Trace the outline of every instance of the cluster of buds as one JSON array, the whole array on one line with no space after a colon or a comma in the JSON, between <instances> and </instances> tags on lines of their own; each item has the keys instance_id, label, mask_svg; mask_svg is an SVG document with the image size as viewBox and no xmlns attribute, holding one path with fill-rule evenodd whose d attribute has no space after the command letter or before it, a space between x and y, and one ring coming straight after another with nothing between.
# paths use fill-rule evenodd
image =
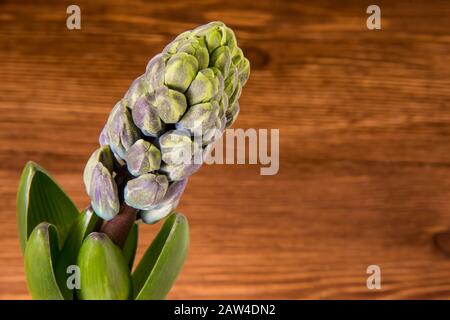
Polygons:
<instances>
[{"instance_id":1,"label":"cluster of buds","mask_svg":"<svg viewBox=\"0 0 450 320\"><path fill-rule=\"evenodd\" d=\"M134 81L123 99L118 102L110 113L108 120L100 135L100 148L93 152L84 170L84 182L93 209L98 216L107 221L111 220L117 216L124 204L136 210L139 217L146 223L155 223L175 209L186 185L188 177L198 170L214 142L222 136L224 130L234 122L239 112L239 97L250 73L249 63L238 46L233 31L221 22L213 22L181 34L148 63L145 73Z\"/></svg>"}]
</instances>

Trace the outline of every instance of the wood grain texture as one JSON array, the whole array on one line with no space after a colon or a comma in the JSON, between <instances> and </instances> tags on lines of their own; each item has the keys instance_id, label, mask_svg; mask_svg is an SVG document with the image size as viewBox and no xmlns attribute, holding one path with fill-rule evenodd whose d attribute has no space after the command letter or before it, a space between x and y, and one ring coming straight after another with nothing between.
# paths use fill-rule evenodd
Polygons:
<instances>
[{"instance_id":1,"label":"wood grain texture","mask_svg":"<svg viewBox=\"0 0 450 320\"><path fill-rule=\"evenodd\" d=\"M321 298L450 298L450 258L437 249L433 242L434 234L450 229L450 6L448 1L412 1L378 2L382 11L382 31L369 31L366 27L366 9L370 1L199 1L75 1L82 9L82 31L68 31L65 26L67 2L63 1L0 1L0 197L3 203L0 224L0 298L28 298L17 234L15 196L21 170L27 160L34 160L51 172L81 209L88 203L82 181L82 170L91 152L96 148L98 135L113 105L125 92L133 79L142 73L148 60L180 32L212 20L222 20L235 30L239 43L251 62L252 73L241 98L241 114L234 128L280 128L280 172L274 176L260 176L258 165L206 165L191 178L179 208L190 220L192 243L186 266L168 298L177 299L221 298L286 299ZM366 267L372 264L380 265L382 272L382 290L372 292L366 288ZM159 226L144 226L139 242L138 258L142 255Z\"/></svg>"}]
</instances>

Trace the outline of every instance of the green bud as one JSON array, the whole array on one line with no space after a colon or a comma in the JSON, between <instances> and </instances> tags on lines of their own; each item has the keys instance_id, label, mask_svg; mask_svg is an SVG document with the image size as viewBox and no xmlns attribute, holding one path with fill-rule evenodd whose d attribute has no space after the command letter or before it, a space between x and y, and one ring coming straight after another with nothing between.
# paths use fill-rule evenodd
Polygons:
<instances>
[{"instance_id":1,"label":"green bud","mask_svg":"<svg viewBox=\"0 0 450 320\"><path fill-rule=\"evenodd\" d=\"M203 38L192 38L188 39L181 43L178 49L178 52L184 52L190 55L195 57L198 63L198 70L201 70L207 68L209 63L209 53L205 42Z\"/></svg>"},{"instance_id":2,"label":"green bud","mask_svg":"<svg viewBox=\"0 0 450 320\"><path fill-rule=\"evenodd\" d=\"M234 32L231 28L227 27L224 24L225 36L225 44L229 47L231 52L233 53L237 47L237 41Z\"/></svg>"},{"instance_id":3,"label":"green bud","mask_svg":"<svg viewBox=\"0 0 450 320\"><path fill-rule=\"evenodd\" d=\"M198 62L193 56L183 52L180 52L173 55L168 61L166 66L165 75L165 83L169 88L177 90L180 92L185 92L195 77L198 69Z\"/></svg>"},{"instance_id":4,"label":"green bud","mask_svg":"<svg viewBox=\"0 0 450 320\"><path fill-rule=\"evenodd\" d=\"M173 54L176 53L178 48L183 41L185 39L178 39L180 40L174 39L172 42L167 45L166 46L163 50L163 53Z\"/></svg>"},{"instance_id":5,"label":"green bud","mask_svg":"<svg viewBox=\"0 0 450 320\"><path fill-rule=\"evenodd\" d=\"M144 135L148 136L157 137L159 133L163 129L163 125L157 111L155 107L150 104L145 96L139 98L136 102L134 107L132 111L132 117L135 124L142 132Z\"/></svg>"},{"instance_id":6,"label":"green bud","mask_svg":"<svg viewBox=\"0 0 450 320\"><path fill-rule=\"evenodd\" d=\"M146 93L145 79L145 75L141 75L141 76L134 80L130 87L125 96L126 101L127 99L127 104L132 110L137 100Z\"/></svg>"},{"instance_id":7,"label":"green bud","mask_svg":"<svg viewBox=\"0 0 450 320\"><path fill-rule=\"evenodd\" d=\"M233 65L238 66L243 58L244 56L241 48L236 48L233 55L232 56L232 61Z\"/></svg>"},{"instance_id":8,"label":"green bud","mask_svg":"<svg viewBox=\"0 0 450 320\"><path fill-rule=\"evenodd\" d=\"M109 117L107 125L108 127L108 134L111 150L122 159L124 158L127 150L134 142L140 138L139 130L135 125L132 118L131 114L126 106L126 101L121 99L116 105L112 111Z\"/></svg>"},{"instance_id":9,"label":"green bud","mask_svg":"<svg viewBox=\"0 0 450 320\"><path fill-rule=\"evenodd\" d=\"M163 53L168 53L173 54L177 52L179 47L187 41L191 36L191 31L185 31L179 35L170 43L163 49Z\"/></svg>"},{"instance_id":10,"label":"green bud","mask_svg":"<svg viewBox=\"0 0 450 320\"><path fill-rule=\"evenodd\" d=\"M238 72L238 68L232 65L231 64L230 70L228 76L225 81L224 85L225 89L225 92L228 97L231 97L238 84L238 79L239 74Z\"/></svg>"},{"instance_id":11,"label":"green bud","mask_svg":"<svg viewBox=\"0 0 450 320\"><path fill-rule=\"evenodd\" d=\"M124 199L127 204L132 207L141 210L146 210L148 209L162 199L166 192L168 187L168 181L166 176L162 175L157 175L149 173L140 176L127 182L124 192Z\"/></svg>"},{"instance_id":12,"label":"green bud","mask_svg":"<svg viewBox=\"0 0 450 320\"><path fill-rule=\"evenodd\" d=\"M239 98L241 94L242 87L239 80L234 91L230 97L229 95L229 102L228 100L229 107L236 103Z\"/></svg>"},{"instance_id":13,"label":"green bud","mask_svg":"<svg viewBox=\"0 0 450 320\"><path fill-rule=\"evenodd\" d=\"M235 121L238 115L240 110L239 103L237 102L229 108L226 114L227 120L227 122L226 127L229 128Z\"/></svg>"},{"instance_id":14,"label":"green bud","mask_svg":"<svg viewBox=\"0 0 450 320\"><path fill-rule=\"evenodd\" d=\"M173 165L189 162L193 155L194 149L194 144L188 131L184 130L173 130L167 132L159 138L159 142L161 149L162 159L165 163Z\"/></svg>"},{"instance_id":15,"label":"green bud","mask_svg":"<svg viewBox=\"0 0 450 320\"><path fill-rule=\"evenodd\" d=\"M221 38L222 36L220 31L216 29L212 29L207 35L206 33L205 39L209 52L213 52L214 50L220 46L221 42Z\"/></svg>"},{"instance_id":16,"label":"green bud","mask_svg":"<svg viewBox=\"0 0 450 320\"><path fill-rule=\"evenodd\" d=\"M137 176L154 171L159 169L161 162L161 154L158 148L157 148L152 144L142 139L140 139L133 144L128 150L125 158L127 165L128 170L132 175Z\"/></svg>"},{"instance_id":17,"label":"green bud","mask_svg":"<svg viewBox=\"0 0 450 320\"><path fill-rule=\"evenodd\" d=\"M219 117L220 110L220 106L219 102L218 102L214 100L214 101L211 102L212 111L211 112L209 122L210 125L205 128L210 128L214 126L216 121Z\"/></svg>"},{"instance_id":18,"label":"green bud","mask_svg":"<svg viewBox=\"0 0 450 320\"><path fill-rule=\"evenodd\" d=\"M207 102L213 97L216 91L214 87L213 77L208 75L213 73L211 69L204 69L199 72L196 77L191 84L188 90L186 95L189 105L193 105L197 103Z\"/></svg>"},{"instance_id":19,"label":"green bud","mask_svg":"<svg viewBox=\"0 0 450 320\"><path fill-rule=\"evenodd\" d=\"M213 52L216 48L220 46L220 43L222 38L222 34L216 29L214 29L212 30L206 34L205 39L207 47L209 52Z\"/></svg>"},{"instance_id":20,"label":"green bud","mask_svg":"<svg viewBox=\"0 0 450 320\"><path fill-rule=\"evenodd\" d=\"M219 118L225 115L226 110L228 109L229 105L228 95L227 94L223 94L219 102L219 112L218 114Z\"/></svg>"},{"instance_id":21,"label":"green bud","mask_svg":"<svg viewBox=\"0 0 450 320\"><path fill-rule=\"evenodd\" d=\"M210 66L213 66L220 70L225 78L228 76L229 71L231 64L231 56L229 48L226 46L223 46L219 47L212 53L210 61Z\"/></svg>"},{"instance_id":22,"label":"green bud","mask_svg":"<svg viewBox=\"0 0 450 320\"><path fill-rule=\"evenodd\" d=\"M191 105L207 102L213 98L217 96L223 87L223 78L221 74L218 69L212 68L208 68L200 71L192 82L186 94L190 106Z\"/></svg>"},{"instance_id":23,"label":"green bud","mask_svg":"<svg viewBox=\"0 0 450 320\"><path fill-rule=\"evenodd\" d=\"M164 53L160 53L151 59L147 65L146 70L145 77L148 84L147 92L151 94L152 93L159 88L164 86L164 82L165 72L166 63L170 57L170 55Z\"/></svg>"},{"instance_id":24,"label":"green bud","mask_svg":"<svg viewBox=\"0 0 450 320\"><path fill-rule=\"evenodd\" d=\"M202 144L203 146L216 140L218 135L221 135L222 133L223 132L219 131L221 127L221 123L219 115L220 111L220 105L217 101L212 101L211 106L212 104L212 110L210 115L210 119L208 121L208 126L204 127L203 129Z\"/></svg>"},{"instance_id":25,"label":"green bud","mask_svg":"<svg viewBox=\"0 0 450 320\"><path fill-rule=\"evenodd\" d=\"M175 90L169 89L164 86L159 88L152 94L149 97L150 104L154 105L157 111L159 117L166 123L175 123L182 117L186 110L187 104L185 96L181 93Z\"/></svg>"},{"instance_id":26,"label":"green bud","mask_svg":"<svg viewBox=\"0 0 450 320\"><path fill-rule=\"evenodd\" d=\"M225 115L224 114L221 118L217 116L214 126L211 128L206 130L202 138L202 142L203 146L205 146L211 144L216 141L221 137L226 126L226 122L227 122Z\"/></svg>"},{"instance_id":27,"label":"green bud","mask_svg":"<svg viewBox=\"0 0 450 320\"><path fill-rule=\"evenodd\" d=\"M180 34L173 40L177 41L175 40L181 40L189 38L192 34L192 31L190 30L186 30L188 31L185 31Z\"/></svg>"},{"instance_id":28,"label":"green bud","mask_svg":"<svg viewBox=\"0 0 450 320\"><path fill-rule=\"evenodd\" d=\"M250 64L248 60L249 59L243 58L245 59L242 59L240 64L239 65L239 79L241 87L244 86L247 81L249 77L250 71Z\"/></svg>"},{"instance_id":29,"label":"green bud","mask_svg":"<svg viewBox=\"0 0 450 320\"><path fill-rule=\"evenodd\" d=\"M212 126L211 119L211 113L213 112L213 108L212 103L202 103L191 106L182 118L176 125L177 129L185 129L189 131L193 135L201 135L203 131Z\"/></svg>"},{"instance_id":30,"label":"green bud","mask_svg":"<svg viewBox=\"0 0 450 320\"><path fill-rule=\"evenodd\" d=\"M220 46L226 44L226 26L221 22L217 21L213 22L206 24L208 25L201 26L193 30L193 34L197 36L204 36L208 49L210 53Z\"/></svg>"}]
</instances>

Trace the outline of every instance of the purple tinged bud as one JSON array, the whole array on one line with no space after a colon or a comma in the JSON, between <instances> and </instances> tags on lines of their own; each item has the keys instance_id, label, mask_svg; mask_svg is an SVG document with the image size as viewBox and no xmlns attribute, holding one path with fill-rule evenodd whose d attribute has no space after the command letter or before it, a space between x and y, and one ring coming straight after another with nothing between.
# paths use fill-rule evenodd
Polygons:
<instances>
[{"instance_id":1,"label":"purple tinged bud","mask_svg":"<svg viewBox=\"0 0 450 320\"><path fill-rule=\"evenodd\" d=\"M116 105L112 111L109 117L107 125L108 127L108 135L111 149L119 158L124 159L127 151L134 143L134 142L140 138L139 129L134 125L132 117L130 112L126 106L126 101L121 99Z\"/></svg>"},{"instance_id":2,"label":"purple tinged bud","mask_svg":"<svg viewBox=\"0 0 450 320\"><path fill-rule=\"evenodd\" d=\"M197 59L193 56L184 52L178 52L171 56L166 65L165 76L165 84L171 89L176 90L180 92L185 92L195 77L198 70L198 63Z\"/></svg>"},{"instance_id":3,"label":"purple tinged bud","mask_svg":"<svg viewBox=\"0 0 450 320\"><path fill-rule=\"evenodd\" d=\"M151 59L149 63L147 64L145 76L148 81L149 85L148 92L150 94L157 90L159 88L163 87L164 85L165 72L166 68L166 63L170 56L169 54L161 53Z\"/></svg>"},{"instance_id":4,"label":"purple tinged bud","mask_svg":"<svg viewBox=\"0 0 450 320\"><path fill-rule=\"evenodd\" d=\"M90 180L89 195L91 199L91 204L96 214L105 220L110 220L118 214L120 206L117 187L115 182L107 168L103 164L99 162L94 167L92 171L92 179Z\"/></svg>"},{"instance_id":5,"label":"purple tinged bud","mask_svg":"<svg viewBox=\"0 0 450 320\"><path fill-rule=\"evenodd\" d=\"M159 117L166 123L172 124L177 122L182 117L186 110L187 106L185 95L175 90L169 89L164 86L163 87L157 88L155 92L149 95L149 100L151 105L155 106Z\"/></svg>"},{"instance_id":6,"label":"purple tinged bud","mask_svg":"<svg viewBox=\"0 0 450 320\"><path fill-rule=\"evenodd\" d=\"M126 203L130 206L137 209L142 210L147 210L153 205L159 202L164 196L167 190L168 186L168 181L166 176L162 175L157 175L149 173L140 176L137 178L130 180L127 184L124 191L124 198Z\"/></svg>"},{"instance_id":7,"label":"purple tinged bud","mask_svg":"<svg viewBox=\"0 0 450 320\"><path fill-rule=\"evenodd\" d=\"M194 144L188 131L186 130L172 130L167 132L159 138L159 142L162 155L162 159L166 164L175 165L183 163L190 161L195 151Z\"/></svg>"},{"instance_id":8,"label":"purple tinged bud","mask_svg":"<svg viewBox=\"0 0 450 320\"><path fill-rule=\"evenodd\" d=\"M101 147L94 151L87 162L84 170L83 177L84 182L87 193L90 194L90 190L91 182L93 175L93 171L99 162L102 166L106 168L109 173L112 174L114 166L113 157L112 153L108 145Z\"/></svg>"},{"instance_id":9,"label":"purple tinged bud","mask_svg":"<svg viewBox=\"0 0 450 320\"><path fill-rule=\"evenodd\" d=\"M140 97L145 95L147 90L146 89L145 79L145 75L142 75L138 77L138 78L134 80L130 87L125 96L125 98L130 109L133 109L136 102Z\"/></svg>"},{"instance_id":10,"label":"purple tinged bud","mask_svg":"<svg viewBox=\"0 0 450 320\"><path fill-rule=\"evenodd\" d=\"M107 132L107 125L105 125L102 130L99 137L99 142L100 146L104 146L109 144L109 140Z\"/></svg>"},{"instance_id":11,"label":"purple tinged bud","mask_svg":"<svg viewBox=\"0 0 450 320\"><path fill-rule=\"evenodd\" d=\"M128 170L132 175L137 176L157 170L160 168L161 160L161 154L159 149L149 142L142 139L140 139L128 149L125 159L127 164Z\"/></svg>"},{"instance_id":12,"label":"purple tinged bud","mask_svg":"<svg viewBox=\"0 0 450 320\"><path fill-rule=\"evenodd\" d=\"M157 137L159 133L163 129L163 125L155 107L150 104L144 96L139 98L136 102L134 107L132 111L132 117L135 124L142 132L145 136Z\"/></svg>"},{"instance_id":13,"label":"purple tinged bud","mask_svg":"<svg viewBox=\"0 0 450 320\"><path fill-rule=\"evenodd\" d=\"M176 125L177 129L185 129L189 131L193 135L198 136L202 135L202 133L213 125L213 122L211 122L211 114L213 111L213 107L212 103L204 103L198 104L191 106L181 119Z\"/></svg>"},{"instance_id":14,"label":"purple tinged bud","mask_svg":"<svg viewBox=\"0 0 450 320\"><path fill-rule=\"evenodd\" d=\"M166 193L166 194L156 205L152 206L147 210L139 212L144 223L153 224L166 217L171 211L175 209L182 195L187 184L188 178L180 181L176 181L170 184Z\"/></svg>"},{"instance_id":15,"label":"purple tinged bud","mask_svg":"<svg viewBox=\"0 0 450 320\"><path fill-rule=\"evenodd\" d=\"M195 163L194 159L192 159L192 162L188 164L184 164L174 165L163 164L161 167L161 171L165 173L168 177L170 181L179 181L187 178L194 173L201 167L202 163Z\"/></svg>"}]
</instances>

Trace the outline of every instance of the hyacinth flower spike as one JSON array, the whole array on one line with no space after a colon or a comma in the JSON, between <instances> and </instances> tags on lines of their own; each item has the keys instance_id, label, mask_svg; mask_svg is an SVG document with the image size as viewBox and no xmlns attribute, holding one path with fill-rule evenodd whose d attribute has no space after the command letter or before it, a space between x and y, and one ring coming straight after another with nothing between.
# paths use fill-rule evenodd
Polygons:
<instances>
[{"instance_id":1,"label":"hyacinth flower spike","mask_svg":"<svg viewBox=\"0 0 450 320\"><path fill-rule=\"evenodd\" d=\"M221 22L213 22L179 35L148 63L144 73L135 79L126 93L114 106L99 137L99 146L88 159L83 174L85 189L90 199L90 206L80 213L71 200L45 170L33 162L28 162L23 171L18 192L18 217L20 238L29 290L33 299L163 299L167 295L183 265L189 245L189 230L186 217L175 210L185 189L189 177L201 167L203 159L211 147L234 122L239 112L239 98L250 73L249 62L244 56L231 29ZM138 239L138 222L153 224L165 219L160 231L134 269L133 265Z\"/></svg>"}]
</instances>

